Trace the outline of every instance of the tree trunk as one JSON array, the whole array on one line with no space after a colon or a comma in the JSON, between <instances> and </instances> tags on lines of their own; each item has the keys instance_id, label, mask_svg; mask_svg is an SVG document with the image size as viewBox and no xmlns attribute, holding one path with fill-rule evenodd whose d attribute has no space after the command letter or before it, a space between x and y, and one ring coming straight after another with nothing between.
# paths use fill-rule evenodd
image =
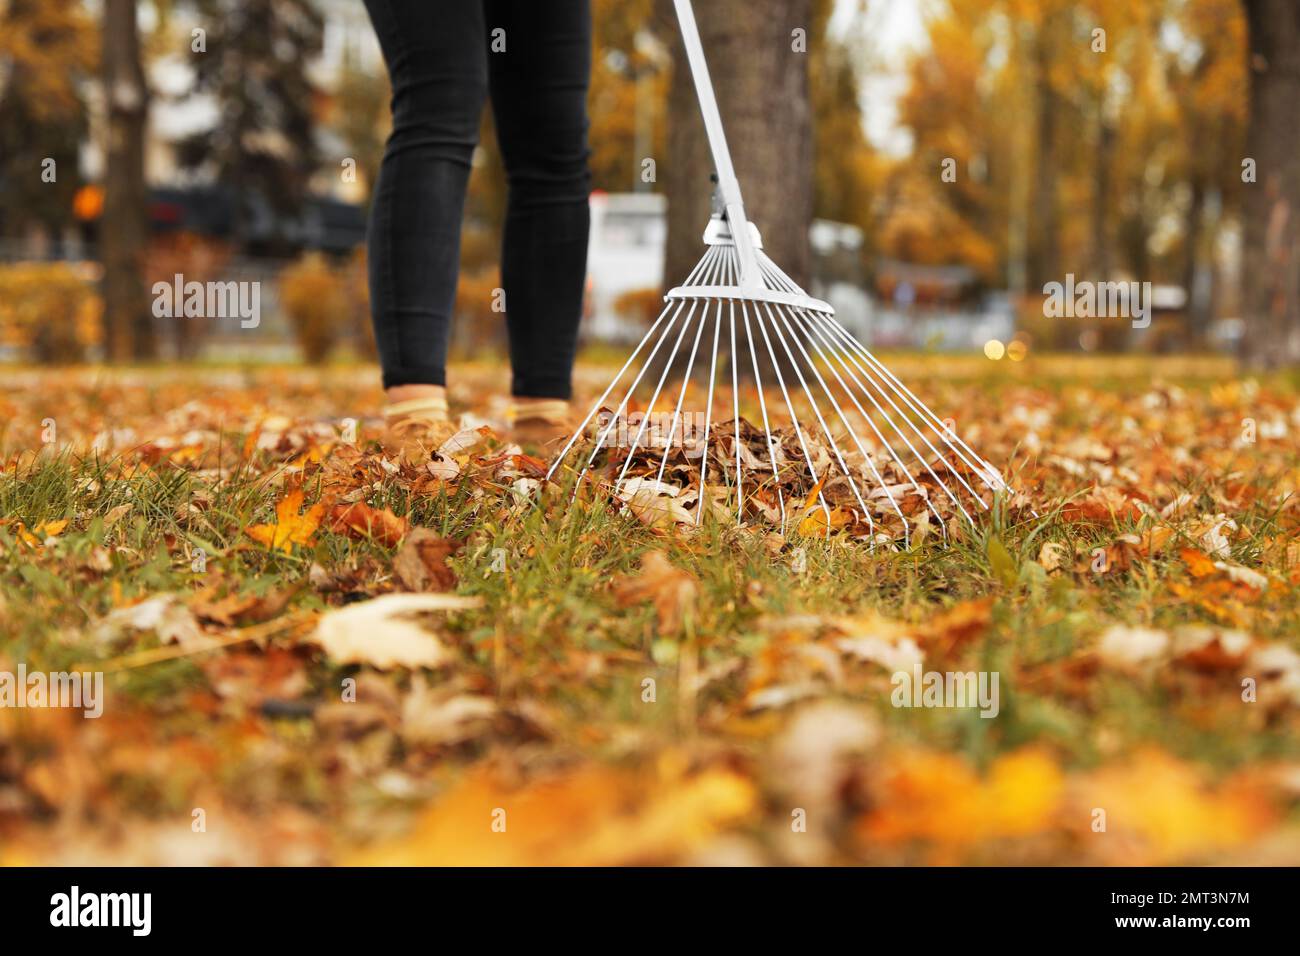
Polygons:
<instances>
[{"instance_id":1,"label":"tree trunk","mask_svg":"<svg viewBox=\"0 0 1300 956\"><path fill-rule=\"evenodd\" d=\"M1060 105L1052 85L1049 71L1052 55L1049 45L1053 23L1049 17L1040 27L1035 46L1037 62L1036 159L1031 226L1031 280L1039 286L1063 279L1059 274L1059 230L1057 209L1056 178L1058 163L1056 152L1056 114Z\"/></svg>"},{"instance_id":2,"label":"tree trunk","mask_svg":"<svg viewBox=\"0 0 1300 956\"><path fill-rule=\"evenodd\" d=\"M1246 155L1256 163L1256 182L1246 183L1242 291L1245 325L1242 356L1255 366L1269 367L1300 360L1300 124L1295 119L1300 96L1300 5L1294 0L1243 0L1248 22L1250 57L1250 104Z\"/></svg>"},{"instance_id":3,"label":"tree trunk","mask_svg":"<svg viewBox=\"0 0 1300 956\"><path fill-rule=\"evenodd\" d=\"M1100 282L1109 281L1112 268L1109 235L1109 213L1112 200L1110 176L1111 163L1116 135L1115 129L1105 117L1104 106L1099 110L1098 123L1097 153L1095 159L1092 203L1091 234L1093 279Z\"/></svg>"},{"instance_id":4,"label":"tree trunk","mask_svg":"<svg viewBox=\"0 0 1300 956\"><path fill-rule=\"evenodd\" d=\"M135 0L104 0L102 75L108 122L105 149L105 199L100 234L105 320L109 358L117 363L152 358L156 353L149 303L142 273L144 252L148 238L147 197L144 176L144 141L148 107L148 92L141 63Z\"/></svg>"},{"instance_id":5,"label":"tree trunk","mask_svg":"<svg viewBox=\"0 0 1300 956\"><path fill-rule=\"evenodd\" d=\"M814 187L812 117L807 59L812 27L811 0L711 0L694 5L699 31L748 218L760 229L765 253L796 282L807 290L810 273L809 229L813 212ZM661 166L668 203L668 230L664 280L666 290L683 283L705 252L702 236L711 214L713 164L691 74L670 0L660 0L659 12L666 36L671 36L674 64L668 104L667 156ZM753 381L755 359L764 385L775 386L777 368L793 383L794 370L781 344L764 339L759 331L757 310L751 309L752 343L737 312L737 373L742 380ZM659 356L649 366L651 378L657 378L666 362ZM685 358L679 357L673 367L673 379L685 368Z\"/></svg>"},{"instance_id":6,"label":"tree trunk","mask_svg":"<svg viewBox=\"0 0 1300 956\"><path fill-rule=\"evenodd\" d=\"M810 262L808 235L813 203L812 117L809 92L808 52L796 52L793 31L803 30L804 50L811 41L811 0L711 0L694 5L700 32L747 214L760 228L766 253L799 284L807 288ZM705 250L701 237L710 215L712 163L691 76L670 4L664 3L673 38L674 68L669 97L668 154L660 164L669 205L665 283L668 288L683 282Z\"/></svg>"},{"instance_id":7,"label":"tree trunk","mask_svg":"<svg viewBox=\"0 0 1300 956\"><path fill-rule=\"evenodd\" d=\"M1188 343L1198 347L1204 344L1209 318L1195 294L1201 267L1200 240L1204 215L1206 190L1203 182L1198 178L1193 178L1191 185L1192 194L1184 220L1183 234L1184 238L1183 262L1181 271L1185 297L1184 312Z\"/></svg>"}]
</instances>

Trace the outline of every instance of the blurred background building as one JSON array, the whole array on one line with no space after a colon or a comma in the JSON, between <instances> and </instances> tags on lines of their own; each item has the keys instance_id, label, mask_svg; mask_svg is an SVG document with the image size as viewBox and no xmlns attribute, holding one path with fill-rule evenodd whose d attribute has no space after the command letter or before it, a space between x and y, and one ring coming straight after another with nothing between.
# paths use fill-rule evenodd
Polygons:
<instances>
[{"instance_id":1,"label":"blurred background building","mask_svg":"<svg viewBox=\"0 0 1300 956\"><path fill-rule=\"evenodd\" d=\"M1300 359L1300 73L1300 13L1290 0L711 0L696 11L750 210L779 261L839 311L846 325L874 347L979 350L990 338L1036 350L1234 350L1263 363ZM387 133L388 86L380 53L361 0L0 0L0 357L13 361L132 361L163 357L276 361L370 355L364 263L365 213ZM660 309L662 289L694 262L708 209L710 167L668 0L593 0L596 53L591 95L593 220L584 338L591 343L632 341ZM506 185L486 111L464 228L456 348L463 354L489 354L503 343L503 316L492 311ZM263 317L254 329L233 318L157 318L151 309L153 284L182 274L187 281L259 282ZM1138 330L1125 318L1047 317L1043 290L1070 274L1082 280L1151 282L1154 322Z\"/></svg>"}]
</instances>

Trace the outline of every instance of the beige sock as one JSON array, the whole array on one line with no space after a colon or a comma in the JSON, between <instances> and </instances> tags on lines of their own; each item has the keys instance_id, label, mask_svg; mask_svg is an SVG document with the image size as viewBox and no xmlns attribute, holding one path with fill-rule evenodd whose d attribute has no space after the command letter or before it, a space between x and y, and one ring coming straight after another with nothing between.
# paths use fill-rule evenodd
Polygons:
<instances>
[{"instance_id":1,"label":"beige sock","mask_svg":"<svg viewBox=\"0 0 1300 956\"><path fill-rule=\"evenodd\" d=\"M437 395L398 402L385 406L383 412L386 422L391 425L404 421L418 420L434 423L448 422L448 405L444 395Z\"/></svg>"},{"instance_id":2,"label":"beige sock","mask_svg":"<svg viewBox=\"0 0 1300 956\"><path fill-rule=\"evenodd\" d=\"M512 425L520 421L533 420L558 424L566 422L570 413L570 402L559 399L534 399L517 397L512 400L507 412L507 420Z\"/></svg>"}]
</instances>

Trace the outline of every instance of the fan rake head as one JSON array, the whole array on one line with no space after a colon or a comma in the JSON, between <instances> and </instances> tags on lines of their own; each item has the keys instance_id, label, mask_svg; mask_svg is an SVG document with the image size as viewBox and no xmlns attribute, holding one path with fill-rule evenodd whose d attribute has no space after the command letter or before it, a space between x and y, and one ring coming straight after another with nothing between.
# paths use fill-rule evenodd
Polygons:
<instances>
[{"instance_id":1,"label":"fan rake head","mask_svg":"<svg viewBox=\"0 0 1300 956\"><path fill-rule=\"evenodd\" d=\"M707 250L684 284L668 292L665 308L551 465L548 480L564 472L576 474L578 486L592 482L649 523L699 524L706 515L807 533L842 532L875 544L907 547L934 532L946 541L951 530L989 510L997 493L1011 490L996 469L982 458L842 326L827 303L811 298L763 252L757 230L745 222L739 248L724 216L715 216L705 234Z\"/></svg>"}]
</instances>

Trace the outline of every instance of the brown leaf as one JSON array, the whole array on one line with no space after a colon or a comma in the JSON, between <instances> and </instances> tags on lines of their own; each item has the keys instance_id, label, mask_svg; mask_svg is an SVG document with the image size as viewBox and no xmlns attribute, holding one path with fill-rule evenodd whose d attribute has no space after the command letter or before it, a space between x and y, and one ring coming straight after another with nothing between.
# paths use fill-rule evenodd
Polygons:
<instances>
[{"instance_id":1,"label":"brown leaf","mask_svg":"<svg viewBox=\"0 0 1300 956\"><path fill-rule=\"evenodd\" d=\"M624 607L647 601L654 603L660 629L665 634L675 634L680 630L683 619L694 610L698 592L697 583L693 576L673 566L662 551L648 551L642 557L639 573L623 577L616 583L614 593L619 604Z\"/></svg>"},{"instance_id":2,"label":"brown leaf","mask_svg":"<svg viewBox=\"0 0 1300 956\"><path fill-rule=\"evenodd\" d=\"M963 601L933 618L916 632L925 650L931 650L941 657L948 655L981 636L986 632L991 621L992 598Z\"/></svg>"},{"instance_id":3,"label":"brown leaf","mask_svg":"<svg viewBox=\"0 0 1300 956\"><path fill-rule=\"evenodd\" d=\"M455 572L447 565L447 559L459 551L464 542L442 538L429 529L416 527L409 532L393 562L394 572L405 589L414 592L431 592L452 590L457 582Z\"/></svg>"},{"instance_id":4,"label":"brown leaf","mask_svg":"<svg viewBox=\"0 0 1300 956\"><path fill-rule=\"evenodd\" d=\"M330 512L327 526L330 531L359 539L372 539L385 547L395 547L407 533L408 527L406 520L397 516L387 508L377 509L363 502L346 505L336 505Z\"/></svg>"},{"instance_id":5,"label":"brown leaf","mask_svg":"<svg viewBox=\"0 0 1300 956\"><path fill-rule=\"evenodd\" d=\"M275 590L263 595L233 594L216 601L201 601L193 603L192 610L199 620L222 625L242 627L269 620L282 613L294 597L306 585L306 578L287 587Z\"/></svg>"},{"instance_id":6,"label":"brown leaf","mask_svg":"<svg viewBox=\"0 0 1300 956\"><path fill-rule=\"evenodd\" d=\"M1109 487L1095 487L1085 496L1064 506L1060 513L1062 520L1068 523L1090 523L1104 525L1138 519L1142 513L1135 499L1117 488Z\"/></svg>"},{"instance_id":7,"label":"brown leaf","mask_svg":"<svg viewBox=\"0 0 1300 956\"><path fill-rule=\"evenodd\" d=\"M256 707L269 698L284 700L296 700L306 692L309 685L303 661L299 653L287 649L271 647L265 653L242 650L198 657L196 661L203 670L216 693L223 698L237 701L245 706Z\"/></svg>"}]
</instances>

